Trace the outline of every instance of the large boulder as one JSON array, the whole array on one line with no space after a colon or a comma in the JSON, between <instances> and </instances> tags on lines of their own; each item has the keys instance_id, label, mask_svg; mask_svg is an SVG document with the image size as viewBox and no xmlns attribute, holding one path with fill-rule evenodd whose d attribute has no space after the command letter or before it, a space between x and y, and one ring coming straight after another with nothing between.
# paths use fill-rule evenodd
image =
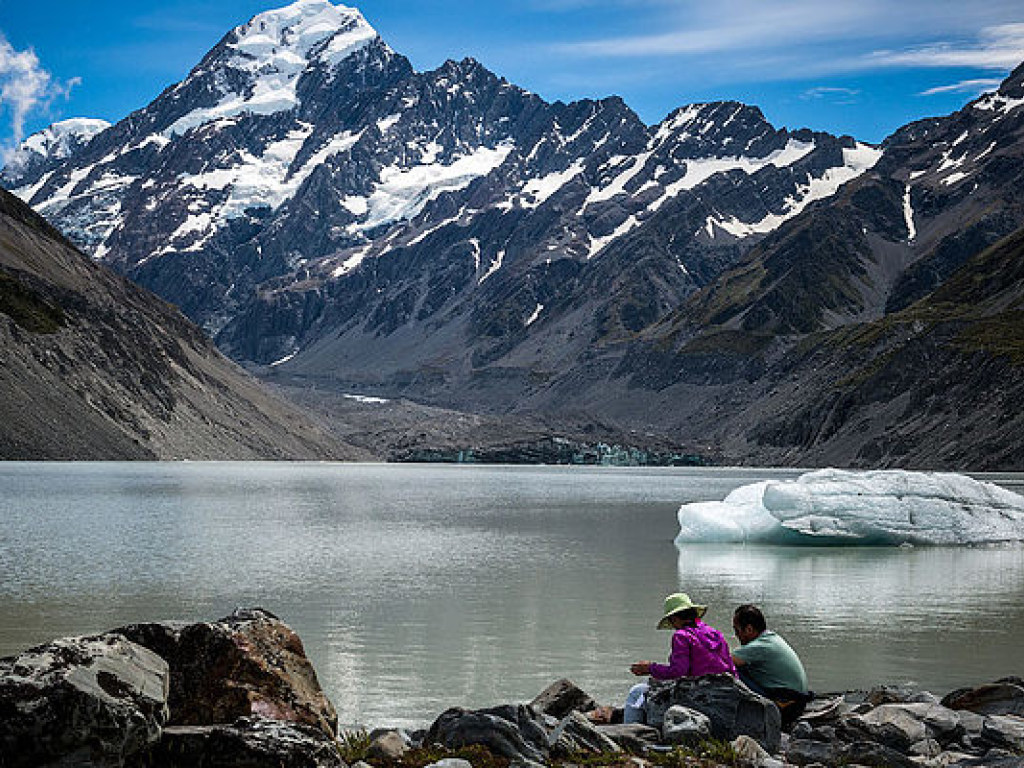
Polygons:
<instances>
[{"instance_id":1,"label":"large boulder","mask_svg":"<svg viewBox=\"0 0 1024 768\"><path fill-rule=\"evenodd\" d=\"M711 732L715 738L730 741L741 735L750 736L771 753L777 752L781 738L781 716L774 702L756 694L728 673L664 681L652 680L646 700L645 710L647 723L655 727L662 727L667 710L676 704L705 714L711 720Z\"/></svg>"},{"instance_id":2,"label":"large boulder","mask_svg":"<svg viewBox=\"0 0 1024 768\"><path fill-rule=\"evenodd\" d=\"M456 749L471 745L482 745L496 755L515 761L545 762L549 749L548 734L536 712L528 705L505 705L492 708L477 710L467 710L460 708L451 708L442 713L430 727L424 741L425 745L438 744L449 749Z\"/></svg>"},{"instance_id":3,"label":"large boulder","mask_svg":"<svg viewBox=\"0 0 1024 768\"><path fill-rule=\"evenodd\" d=\"M190 624L135 624L115 630L162 656L170 666L169 725L204 725L229 724L241 717L252 716L314 726L333 738L337 727L337 713L323 692L298 635L269 611L258 609L240 609L219 621Z\"/></svg>"},{"instance_id":4,"label":"large boulder","mask_svg":"<svg viewBox=\"0 0 1024 768\"><path fill-rule=\"evenodd\" d=\"M335 742L318 728L299 724L249 716L230 724L195 726L168 726L161 741L129 768L267 768L347 768L339 753Z\"/></svg>"},{"instance_id":5,"label":"large boulder","mask_svg":"<svg viewBox=\"0 0 1024 768\"><path fill-rule=\"evenodd\" d=\"M118 635L65 638L31 649L15 657L0 659L0 764L6 768L35 768L83 765L121 768L126 760L158 740L167 717L168 665L160 656Z\"/></svg>"},{"instance_id":6,"label":"large boulder","mask_svg":"<svg viewBox=\"0 0 1024 768\"><path fill-rule=\"evenodd\" d=\"M942 699L942 705L957 710L966 710L983 715L1014 715L1024 717L1024 679L1017 677L1007 677L994 682L971 688L963 688L952 692Z\"/></svg>"}]
</instances>

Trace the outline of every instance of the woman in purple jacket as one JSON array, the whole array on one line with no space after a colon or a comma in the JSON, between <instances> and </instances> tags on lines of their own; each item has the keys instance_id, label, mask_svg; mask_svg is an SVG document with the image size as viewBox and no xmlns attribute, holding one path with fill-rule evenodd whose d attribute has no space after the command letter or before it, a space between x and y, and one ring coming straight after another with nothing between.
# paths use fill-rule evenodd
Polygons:
<instances>
[{"instance_id":1,"label":"woman in purple jacket","mask_svg":"<svg viewBox=\"0 0 1024 768\"><path fill-rule=\"evenodd\" d=\"M657 625L658 629L674 628L668 665L639 660L629 668L633 674L639 676L649 676L661 680L683 677L693 677L726 672L735 674L735 667L731 657L728 644L721 632L700 620L707 611L706 606L694 604L686 593L676 593L664 598L664 616ZM624 708L624 723L643 722L645 697L649 687L647 683L639 683L630 690Z\"/></svg>"}]
</instances>

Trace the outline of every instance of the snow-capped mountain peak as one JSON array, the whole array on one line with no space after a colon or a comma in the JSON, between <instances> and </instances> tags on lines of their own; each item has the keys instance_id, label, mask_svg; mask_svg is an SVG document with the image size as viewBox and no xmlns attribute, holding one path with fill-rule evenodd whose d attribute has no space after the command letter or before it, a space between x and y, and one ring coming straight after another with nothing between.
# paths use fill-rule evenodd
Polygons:
<instances>
[{"instance_id":1,"label":"snow-capped mountain peak","mask_svg":"<svg viewBox=\"0 0 1024 768\"><path fill-rule=\"evenodd\" d=\"M332 4L327 0L299 0L291 5L259 14L232 31L210 57L174 90L183 93L203 82L202 88L219 92L215 103L196 108L178 118L161 132L165 138L182 134L193 128L219 120L230 119L242 114L269 115L294 109L299 104L298 85L300 78L312 69L323 68L329 71L379 38L378 34L357 9ZM204 84L212 79L212 89Z\"/></svg>"},{"instance_id":2,"label":"snow-capped mountain peak","mask_svg":"<svg viewBox=\"0 0 1024 768\"><path fill-rule=\"evenodd\" d=\"M269 64L285 69L303 69L315 59L330 65L338 62L376 38L377 34L357 9L331 3L327 0L297 0L297 2L282 8L261 13L235 30L234 39L229 46L262 68Z\"/></svg>"}]
</instances>

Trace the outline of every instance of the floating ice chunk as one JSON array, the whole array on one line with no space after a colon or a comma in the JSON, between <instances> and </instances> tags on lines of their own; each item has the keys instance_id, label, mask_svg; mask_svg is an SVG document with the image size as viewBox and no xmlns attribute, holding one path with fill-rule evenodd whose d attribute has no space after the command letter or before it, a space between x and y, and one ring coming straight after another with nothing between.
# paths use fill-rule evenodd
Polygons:
<instances>
[{"instance_id":1,"label":"floating ice chunk","mask_svg":"<svg viewBox=\"0 0 1024 768\"><path fill-rule=\"evenodd\" d=\"M857 472L828 469L803 474L794 481L766 481L737 488L721 502L683 503L678 512L680 530L676 543L713 542L741 542L810 545L961 545L1024 541L1024 496L966 476L949 473L919 473L896 470Z\"/></svg>"}]
</instances>

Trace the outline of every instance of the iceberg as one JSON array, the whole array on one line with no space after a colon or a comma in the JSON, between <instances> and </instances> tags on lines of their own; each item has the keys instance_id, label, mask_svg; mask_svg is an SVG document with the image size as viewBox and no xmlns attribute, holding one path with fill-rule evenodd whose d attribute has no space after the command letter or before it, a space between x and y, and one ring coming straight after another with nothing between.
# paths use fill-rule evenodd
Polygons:
<instances>
[{"instance_id":1,"label":"iceberg","mask_svg":"<svg viewBox=\"0 0 1024 768\"><path fill-rule=\"evenodd\" d=\"M683 503L678 512L680 530L675 543L760 543L794 545L976 545L1024 541L1024 497L996 485L959 474L885 470L861 472L825 469L803 474L794 480L758 482L735 489L722 501Z\"/></svg>"}]
</instances>

